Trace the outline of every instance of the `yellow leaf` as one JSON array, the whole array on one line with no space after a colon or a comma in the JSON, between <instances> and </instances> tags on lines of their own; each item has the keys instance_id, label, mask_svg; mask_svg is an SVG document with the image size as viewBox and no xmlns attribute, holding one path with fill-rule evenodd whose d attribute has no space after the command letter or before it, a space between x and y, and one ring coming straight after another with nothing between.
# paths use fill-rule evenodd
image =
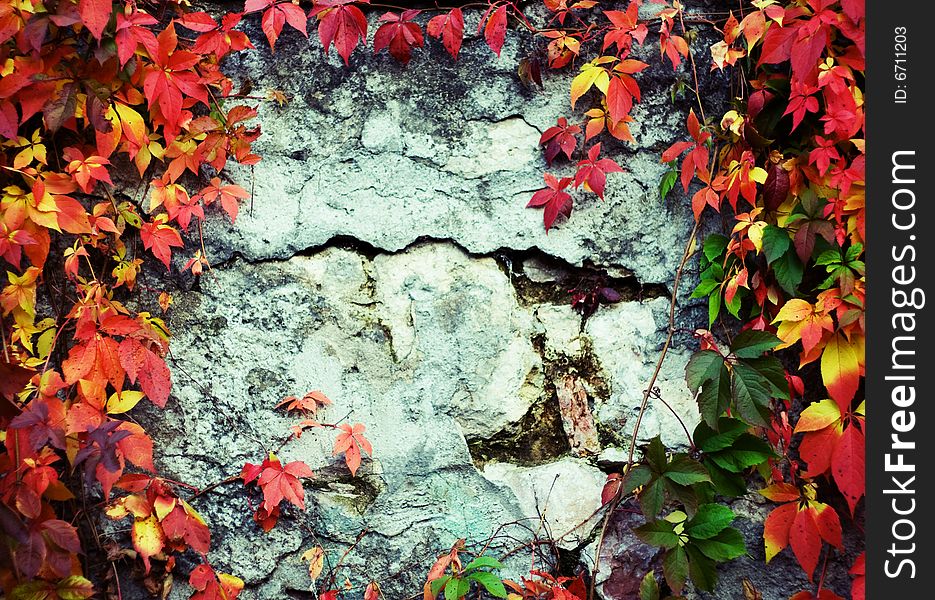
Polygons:
<instances>
[{"instance_id":1,"label":"yellow leaf","mask_svg":"<svg viewBox=\"0 0 935 600\"><path fill-rule=\"evenodd\" d=\"M174 509L176 506L176 500L177 499L165 496L157 496L153 502L153 509L157 517L160 521L164 520Z\"/></svg>"},{"instance_id":2,"label":"yellow leaf","mask_svg":"<svg viewBox=\"0 0 935 600\"><path fill-rule=\"evenodd\" d=\"M146 518L135 520L131 531L131 537L134 547L142 560L144 564L146 573L150 570L149 558L162 552L166 540L164 532L156 517L152 515Z\"/></svg>"},{"instance_id":3,"label":"yellow leaf","mask_svg":"<svg viewBox=\"0 0 935 600\"><path fill-rule=\"evenodd\" d=\"M109 518L115 520L121 520L130 514L123 501L124 499L122 498L118 500L104 511Z\"/></svg>"},{"instance_id":4,"label":"yellow leaf","mask_svg":"<svg viewBox=\"0 0 935 600\"><path fill-rule=\"evenodd\" d=\"M765 184L768 177L767 171L760 167L755 167L750 171L750 175L753 180L760 184Z\"/></svg>"},{"instance_id":5,"label":"yellow leaf","mask_svg":"<svg viewBox=\"0 0 935 600\"><path fill-rule=\"evenodd\" d=\"M747 235L758 252L762 252L763 238L763 233L768 224L763 221L757 221L750 226L747 231Z\"/></svg>"},{"instance_id":6,"label":"yellow leaf","mask_svg":"<svg viewBox=\"0 0 935 600\"><path fill-rule=\"evenodd\" d=\"M785 303L773 321L772 324L785 321L791 321L795 322L804 320L813 313L813 306L805 300L799 299L791 299Z\"/></svg>"},{"instance_id":7,"label":"yellow leaf","mask_svg":"<svg viewBox=\"0 0 935 600\"><path fill-rule=\"evenodd\" d=\"M57 480L50 483L43 494L43 497L50 500L61 501L66 501L75 498L74 494L60 481Z\"/></svg>"},{"instance_id":8,"label":"yellow leaf","mask_svg":"<svg viewBox=\"0 0 935 600\"><path fill-rule=\"evenodd\" d=\"M310 577L313 582L317 580L323 570L325 553L323 548L319 545L308 550L302 555L302 559L309 562L308 568Z\"/></svg>"},{"instance_id":9,"label":"yellow leaf","mask_svg":"<svg viewBox=\"0 0 935 600\"><path fill-rule=\"evenodd\" d=\"M585 65L581 68L581 73L574 78L571 85L571 106L574 108L576 101L588 91L593 86L597 87L600 91L606 93L609 82L609 76L605 68L597 66L592 62Z\"/></svg>"},{"instance_id":10,"label":"yellow leaf","mask_svg":"<svg viewBox=\"0 0 935 600\"><path fill-rule=\"evenodd\" d=\"M116 101L113 106L120 118L123 133L130 142L130 143L139 148L148 144L149 140L146 131L145 122L138 112L126 105Z\"/></svg>"},{"instance_id":11,"label":"yellow leaf","mask_svg":"<svg viewBox=\"0 0 935 600\"><path fill-rule=\"evenodd\" d=\"M144 396L143 392L129 390L112 394L108 400L106 406L108 414L119 414L124 413L132 409Z\"/></svg>"},{"instance_id":12,"label":"yellow leaf","mask_svg":"<svg viewBox=\"0 0 935 600\"><path fill-rule=\"evenodd\" d=\"M238 577L231 575L222 573L218 573L217 575L224 594L229 598L234 597L244 588L244 581Z\"/></svg>"}]
</instances>

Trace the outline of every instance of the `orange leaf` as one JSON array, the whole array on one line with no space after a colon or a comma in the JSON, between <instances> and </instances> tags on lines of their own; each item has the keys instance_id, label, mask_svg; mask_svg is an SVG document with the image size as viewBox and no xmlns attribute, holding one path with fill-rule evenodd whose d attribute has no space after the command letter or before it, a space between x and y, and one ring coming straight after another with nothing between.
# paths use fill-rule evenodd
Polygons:
<instances>
[{"instance_id":1,"label":"orange leaf","mask_svg":"<svg viewBox=\"0 0 935 600\"><path fill-rule=\"evenodd\" d=\"M764 526L764 539L766 558L767 563L777 554L782 550L789 545L789 533L797 513L797 507L795 502L782 505L773 510L766 518Z\"/></svg>"},{"instance_id":2,"label":"orange leaf","mask_svg":"<svg viewBox=\"0 0 935 600\"><path fill-rule=\"evenodd\" d=\"M346 463L351 472L352 476L356 476L356 472L361 463L361 458L362 450L367 452L367 454L372 456L373 452L371 444L364 436L365 425L358 423L352 426L345 424L340 425L341 433L339 433L335 441L333 452L335 456L343 452L345 456Z\"/></svg>"},{"instance_id":3,"label":"orange leaf","mask_svg":"<svg viewBox=\"0 0 935 600\"><path fill-rule=\"evenodd\" d=\"M831 398L836 402L843 412L847 411L858 388L861 374L858 354L853 345L846 340L840 333L833 336L827 343L822 354L821 363L821 370L823 382Z\"/></svg>"}]
</instances>

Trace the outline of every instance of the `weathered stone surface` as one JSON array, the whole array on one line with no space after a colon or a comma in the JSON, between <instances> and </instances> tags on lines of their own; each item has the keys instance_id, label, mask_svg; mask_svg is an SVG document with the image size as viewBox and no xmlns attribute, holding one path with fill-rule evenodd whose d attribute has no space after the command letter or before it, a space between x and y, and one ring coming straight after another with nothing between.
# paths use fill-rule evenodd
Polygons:
<instances>
[{"instance_id":1,"label":"weathered stone surface","mask_svg":"<svg viewBox=\"0 0 935 600\"><path fill-rule=\"evenodd\" d=\"M597 511L601 507L600 493L607 477L603 472L583 461L572 458L565 458L559 461L534 467L519 467L505 463L488 464L481 472L487 479L511 490L518 500L528 526L539 532L542 537L554 539L560 548L576 548L589 536Z\"/></svg>"},{"instance_id":2,"label":"weathered stone surface","mask_svg":"<svg viewBox=\"0 0 935 600\"><path fill-rule=\"evenodd\" d=\"M635 274L645 282L670 282L691 222L691 212L659 200L656 186L666 167L659 162L659 146L679 136L688 102L672 105L667 92L675 77L664 67L642 73L643 102L635 107L632 129L636 145L604 139L604 153L615 157L628 172L609 176L605 203L583 192L576 193L575 218L545 235L540 211L524 208L532 193L543 186L542 174L547 168L537 145L540 134L560 116L572 114L567 95L572 71L547 75L544 91L528 90L515 75L519 60L530 50L519 46L520 36L509 35L501 57L495 61L482 39L472 33L480 13L467 12L465 30L469 36L456 63L436 44L428 44L405 69L385 54L374 57L355 52L348 68L333 53L324 60L317 40L286 34L278 42L275 58L263 50L231 58L235 71L251 79L255 90L282 89L290 101L283 107L261 102L259 120L265 133L254 147L264 160L254 168L231 172L236 179L249 182L256 199L232 228L216 222L210 237L215 257L238 252L251 259L286 258L298 250L323 245L336 236L350 236L384 250L398 251L422 237L453 240L471 252L486 253L502 248L539 249L578 265L585 261ZM650 44L640 51L652 62L658 56ZM569 171L557 164L550 171Z\"/></svg>"},{"instance_id":3,"label":"weathered stone surface","mask_svg":"<svg viewBox=\"0 0 935 600\"><path fill-rule=\"evenodd\" d=\"M660 68L642 75L643 101L634 111L635 146L605 140L604 151L628 170L609 177L605 202L578 192L573 220L544 233L541 212L523 208L547 169L537 145L541 132L570 111L567 93L571 72L546 79L544 92L525 89L514 73L527 52L512 35L497 61L478 37L468 39L456 64L433 43L404 70L388 57L355 53L348 68L334 55L324 58L317 43L287 33L279 40L274 60L265 50L230 59L237 72L251 79L256 93L283 89L290 101L284 108L263 102L259 108L264 134L255 148L264 161L230 175L254 193L233 227L221 218L208 219L205 236L216 267L190 290L178 294L168 322L173 331L174 399L165 412L137 409L158 440L157 463L168 475L203 488L280 447L295 419L272 409L281 398L320 388L335 402L321 420L363 422L376 452L354 479L331 453L333 432L312 430L278 450L284 460L304 460L318 475L306 484L308 509L285 511L280 525L267 535L248 518L257 495L232 482L195 501L214 531L212 563L247 580L243 598L269 600L303 596L310 586L301 551L321 543L333 561L356 543L343 562L355 587L377 578L387 598L405 598L418 591L428 566L459 537L482 545L503 523L526 523L544 510L549 531L561 536L597 510L605 474L628 448L633 422L663 342L667 319L667 294L692 222L688 208L658 200L661 146L678 136L688 103L669 101L670 71ZM662 396L691 427L698 417L682 376L687 352L679 338L657 381ZM588 430L574 459L554 388L570 376L580 388L578 413L593 415L598 436ZM598 276L621 290L623 301L601 307L586 321L569 306L568 290ZM651 401L638 440L660 434L669 445L685 444L680 424L658 401ZM492 542L494 553L529 539L529 531L517 526ZM595 536L590 526L577 528L560 543L572 551ZM693 329L695 313L679 308L677 325ZM466 31L471 32L479 15L468 13ZM557 165L550 170L567 175L572 167ZM528 555L514 558L528 570Z\"/></svg>"},{"instance_id":4,"label":"weathered stone surface","mask_svg":"<svg viewBox=\"0 0 935 600\"><path fill-rule=\"evenodd\" d=\"M627 424L636 416L651 375L660 354L667 327L669 301L662 297L642 303L623 303L602 309L587 321L585 331L591 340L594 353L601 357L601 364L608 378L613 384L610 397L598 405L596 412L598 419L608 428L614 423ZM661 436L664 444L670 448L686 447L689 439L672 410L692 429L700 419L696 403L684 380L684 369L691 352L684 349L674 348L669 350L655 385L665 403L652 397L641 423L638 442L645 442L657 435Z\"/></svg>"},{"instance_id":5,"label":"weathered stone surface","mask_svg":"<svg viewBox=\"0 0 935 600\"><path fill-rule=\"evenodd\" d=\"M238 471L245 461L259 462L269 445L285 438L294 419L272 408L282 397L320 388L336 403L321 417L325 421L347 420L366 424L376 455L354 480L330 453L332 433L312 430L281 448L284 460L305 460L319 475L309 486L308 512L288 511L283 523L267 536L249 521L248 498L238 483L199 499L199 509L210 516L216 537L215 561L243 575L256 598L278 598L287 587L304 587L298 555L313 543L312 534L330 542L336 551L345 549L363 529L369 531L344 564L361 566L361 577L406 571L396 590L411 589L434 553L461 537L484 541L498 525L532 517L536 503L550 497L549 530L560 536L598 509L605 476L591 460L566 458L525 469L488 457L480 474L467 444L483 448L489 438L504 435L537 406L559 405L552 382L574 375L584 384L589 410L608 412L610 404L630 403L609 421L621 441L627 439L625 426L638 403L627 387L649 377L648 357L624 370L619 347L610 342L616 328L624 339L649 338L640 348L648 354L659 342L653 301L606 306L585 323L566 305L524 304L502 263L490 257L471 255L449 243L420 243L396 254L332 247L283 261L246 262L238 259L219 267L194 290L177 296L170 324L174 330L175 404L155 423L163 450L158 462L169 474L201 487ZM571 549L591 535L591 527L581 527L561 543ZM677 390L683 378L661 382Z\"/></svg>"}]
</instances>

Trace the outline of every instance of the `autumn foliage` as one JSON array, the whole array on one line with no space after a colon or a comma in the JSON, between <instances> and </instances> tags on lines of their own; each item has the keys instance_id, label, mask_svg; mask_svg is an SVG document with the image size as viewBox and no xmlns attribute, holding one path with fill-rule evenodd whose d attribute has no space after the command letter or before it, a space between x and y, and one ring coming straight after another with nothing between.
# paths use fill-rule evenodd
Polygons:
<instances>
[{"instance_id":1,"label":"autumn foliage","mask_svg":"<svg viewBox=\"0 0 935 600\"><path fill-rule=\"evenodd\" d=\"M647 521L635 533L661 550L665 585L678 595L691 579L699 589L714 588L715 565L745 552L730 510L714 499L745 494L754 470L766 480L759 493L777 505L765 522L766 561L788 548L811 580L860 508L864 491L864 149L864 7L860 0L755 1L713 20L697 18L681 3L544 0L548 22L535 26L511 0L489 0L479 12L452 8L373 12L367 0L321 0L307 4L273 0L246 0L242 11L215 17L178 2L112 2L108 0L16 0L0 4L0 258L6 278L0 290L0 586L9 598L87 599L96 593L79 557L104 550L80 531L96 517L79 507L96 498L108 518L129 522L131 550L146 572L172 573L177 553L193 552L201 561L187 576L194 600L234 600L245 583L210 565L211 529L192 504L204 492L156 472L153 439L127 414L145 400L161 410L170 400L172 373L166 362L171 334L156 307L167 311L172 298L137 281L145 268L189 270L196 277L211 268L201 226L213 211L234 222L249 193L224 172L230 161L250 166L261 160L250 148L260 134L256 107L247 105L222 68L225 55L255 48L243 28L245 18L257 22L272 52L284 34L316 37L325 54L334 49L345 65L369 43L405 66L429 43L438 44L456 61L471 30L499 57L511 25L542 43L520 63L518 77L528 86L542 86L544 69L572 71L568 105L579 117L559 116L539 139L549 171L527 206L543 210L544 228L565 227L582 192L610 202L607 176L624 171L607 150L634 141L630 126L641 99L640 74L652 66L692 71L694 82L684 139L672 140L660 158L669 168L659 187L663 200L678 183L697 222L719 212L729 228L699 241L700 282L693 295L708 301L710 330L698 331L699 346L686 375L705 420L691 435L692 454L667 452L656 439L624 475L613 475L602 502L608 507L635 496ZM500 561L481 555L462 561L464 543L458 543L429 569L423 596L458 599L476 590L498 597L586 600L584 576L568 577L537 571L517 582L499 578ZM219 482L246 485L256 523L268 532L284 510L305 509L304 480L315 476L306 463L279 459L280 447ZM353 477L373 450L361 423L323 423L318 413L331 403L322 391L285 399L278 407L298 416L287 441L310 429L334 429L333 455L342 458ZM707 117L698 86L699 69L727 69L742 83L730 111ZM803 404L804 385L796 370L815 363L825 392ZM686 21L715 27L720 40L702 50ZM642 600L659 598L661 586L651 571L639 586ZM634 47L657 43L657 65L635 58ZM854 598L863 598L863 557L852 566ZM834 597L819 584L795 597ZM324 551L307 553L313 581ZM366 600L381 597L377 581L363 590ZM196 242L195 252L179 258L188 236ZM822 480L831 484L830 498L818 493ZM337 599L336 586L318 597Z\"/></svg>"}]
</instances>

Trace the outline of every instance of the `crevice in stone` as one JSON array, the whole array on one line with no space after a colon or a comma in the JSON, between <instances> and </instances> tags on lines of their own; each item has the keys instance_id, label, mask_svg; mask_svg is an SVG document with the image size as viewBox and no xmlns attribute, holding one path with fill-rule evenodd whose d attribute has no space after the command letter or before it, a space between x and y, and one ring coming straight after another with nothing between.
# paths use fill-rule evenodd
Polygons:
<instances>
[{"instance_id":1,"label":"crevice in stone","mask_svg":"<svg viewBox=\"0 0 935 600\"><path fill-rule=\"evenodd\" d=\"M532 337L532 344L542 361L543 386L540 396L521 419L488 438L468 439L468 447L475 466L480 469L489 462L506 462L521 466L533 466L551 462L569 454L572 450L567 432L564 427L555 386L555 382L570 374L579 376L586 386L589 401L610 399L610 387L603 374L603 370L587 338L581 338L581 351L572 356L547 348L544 333Z\"/></svg>"},{"instance_id":2,"label":"crevice in stone","mask_svg":"<svg viewBox=\"0 0 935 600\"><path fill-rule=\"evenodd\" d=\"M550 462L567 454L571 449L563 428L558 406L552 389L551 393L546 392L528 411L519 421L500 431L488 438L468 440L468 448L475 466L481 470L485 464L492 462L506 462L520 466L532 466Z\"/></svg>"},{"instance_id":3,"label":"crevice in stone","mask_svg":"<svg viewBox=\"0 0 935 600\"><path fill-rule=\"evenodd\" d=\"M571 297L569 291L574 288L581 288L601 280L620 295L619 301L641 301L659 297L668 297L670 293L666 284L641 281L627 269L616 268L612 265L600 265L586 259L580 267L549 254L534 246L524 249L501 248L485 253L472 252L456 240L423 235L416 238L406 246L393 250L388 250L348 235L336 235L324 243L297 250L287 257L249 258L239 251L233 251L228 259L214 265L214 269L223 270L241 261L251 265L284 262L298 256L314 256L331 248L338 248L359 254L372 262L377 255L399 255L423 244L451 244L473 259L492 258L507 276L516 291L518 301L524 306L543 304L569 304ZM544 265L555 274L554 281L534 281L527 273L526 265L531 260ZM368 271L368 281L372 288L374 283L372 275ZM614 270L625 275L608 274L608 269ZM197 281L191 289L198 289Z\"/></svg>"},{"instance_id":4,"label":"crevice in stone","mask_svg":"<svg viewBox=\"0 0 935 600\"><path fill-rule=\"evenodd\" d=\"M318 477L307 482L307 488L329 496L333 502L344 504L349 508L361 516L373 505L377 498L386 488L384 481L377 475L361 473L358 477L354 477L345 469L334 467L327 467L319 472Z\"/></svg>"}]
</instances>

